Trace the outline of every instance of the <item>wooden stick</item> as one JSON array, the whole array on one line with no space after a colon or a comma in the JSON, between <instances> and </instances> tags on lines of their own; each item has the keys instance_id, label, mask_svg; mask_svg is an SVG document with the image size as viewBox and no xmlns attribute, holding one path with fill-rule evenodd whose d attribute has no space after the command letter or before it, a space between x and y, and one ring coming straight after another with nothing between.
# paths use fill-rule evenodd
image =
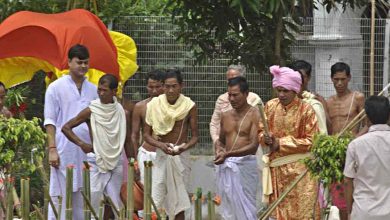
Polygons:
<instances>
[{"instance_id":1,"label":"wooden stick","mask_svg":"<svg viewBox=\"0 0 390 220\"><path fill-rule=\"evenodd\" d=\"M267 121L263 106L260 102L258 105L257 104L259 110L263 126L264 126L264 133L265 135L269 135L269 130Z\"/></svg>"},{"instance_id":2,"label":"wooden stick","mask_svg":"<svg viewBox=\"0 0 390 220\"><path fill-rule=\"evenodd\" d=\"M288 194L303 178L308 172L308 169L306 169L303 173L298 176L290 186L273 202L261 215L258 219L259 220L265 220L271 215L274 210L279 204L279 203L283 201L284 199Z\"/></svg>"},{"instance_id":3,"label":"wooden stick","mask_svg":"<svg viewBox=\"0 0 390 220\"><path fill-rule=\"evenodd\" d=\"M267 120L262 103L260 103L257 105L259 110L262 122L264 129L264 136L269 136L269 129ZM267 154L271 151L269 146L262 146L263 150L263 154Z\"/></svg>"}]
</instances>

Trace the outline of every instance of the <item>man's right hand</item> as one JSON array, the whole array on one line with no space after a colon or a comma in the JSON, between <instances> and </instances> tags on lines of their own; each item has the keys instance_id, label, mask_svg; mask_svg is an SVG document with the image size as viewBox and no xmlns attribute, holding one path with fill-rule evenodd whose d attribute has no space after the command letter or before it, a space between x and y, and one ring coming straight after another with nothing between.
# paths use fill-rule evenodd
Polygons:
<instances>
[{"instance_id":1,"label":"man's right hand","mask_svg":"<svg viewBox=\"0 0 390 220\"><path fill-rule=\"evenodd\" d=\"M270 132L269 134L265 134L264 137L264 143L268 146L272 146L273 144L273 142L274 138L272 133Z\"/></svg>"},{"instance_id":2,"label":"man's right hand","mask_svg":"<svg viewBox=\"0 0 390 220\"><path fill-rule=\"evenodd\" d=\"M60 163L59 154L58 156L57 148L55 147L50 147L49 150L49 164L55 168L58 168Z\"/></svg>"},{"instance_id":3,"label":"man's right hand","mask_svg":"<svg viewBox=\"0 0 390 220\"><path fill-rule=\"evenodd\" d=\"M173 155L173 150L169 143L162 143L159 148L166 154L171 155Z\"/></svg>"}]
</instances>

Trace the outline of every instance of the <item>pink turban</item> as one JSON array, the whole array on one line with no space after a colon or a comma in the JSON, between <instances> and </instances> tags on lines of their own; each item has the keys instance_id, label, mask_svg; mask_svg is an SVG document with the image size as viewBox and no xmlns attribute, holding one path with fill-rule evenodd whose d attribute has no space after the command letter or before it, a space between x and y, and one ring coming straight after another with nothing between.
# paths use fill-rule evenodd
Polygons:
<instances>
[{"instance_id":1,"label":"pink turban","mask_svg":"<svg viewBox=\"0 0 390 220\"><path fill-rule=\"evenodd\" d=\"M297 93L299 93L301 89L302 79L300 73L291 69L287 67L280 67L276 65L270 67L270 71L273 76L272 84L273 88L280 87L282 87L288 90L292 90L296 92Z\"/></svg>"}]
</instances>

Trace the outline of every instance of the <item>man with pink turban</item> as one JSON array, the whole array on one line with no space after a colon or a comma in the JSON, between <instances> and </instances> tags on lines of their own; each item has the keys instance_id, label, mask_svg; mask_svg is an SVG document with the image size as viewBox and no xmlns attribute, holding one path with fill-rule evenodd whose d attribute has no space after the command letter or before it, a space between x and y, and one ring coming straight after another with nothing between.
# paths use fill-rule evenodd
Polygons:
<instances>
[{"instance_id":1,"label":"man with pink turban","mask_svg":"<svg viewBox=\"0 0 390 220\"><path fill-rule=\"evenodd\" d=\"M265 131L263 121L259 125L259 142L264 147L268 146L270 150L269 154L263 156L263 160L265 163L265 167L263 171L263 191L264 195L263 202L267 202L271 203L277 199L296 178L306 170L305 165L300 160L310 156L310 151L314 134L318 132L318 125L316 116L314 111L310 105L302 101L297 95L301 90L302 80L300 73L287 67L271 66L270 71L273 76L272 86L277 92L278 97L267 102L264 109L269 132ZM271 216L271 218L280 220L295 219L303 220L314 219L319 219L319 207L316 201L317 184L315 180L311 178L309 174L308 173L278 206ZM312 216L314 207L316 211L316 216Z\"/></svg>"}]
</instances>

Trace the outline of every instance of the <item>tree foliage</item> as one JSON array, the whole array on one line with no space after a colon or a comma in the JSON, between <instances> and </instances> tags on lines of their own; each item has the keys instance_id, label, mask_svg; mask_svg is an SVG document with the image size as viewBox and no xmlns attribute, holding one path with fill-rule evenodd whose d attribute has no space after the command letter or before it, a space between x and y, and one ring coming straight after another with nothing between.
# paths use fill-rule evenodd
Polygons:
<instances>
[{"instance_id":1,"label":"tree foliage","mask_svg":"<svg viewBox=\"0 0 390 220\"><path fill-rule=\"evenodd\" d=\"M16 174L23 176L29 176L36 168L32 160L35 158L40 160L44 157L45 143L45 134L39 125L39 119L35 118L31 120L12 118L7 119L4 116L0 116L0 168L4 171L12 176Z\"/></svg>"},{"instance_id":2,"label":"tree foliage","mask_svg":"<svg viewBox=\"0 0 390 220\"><path fill-rule=\"evenodd\" d=\"M145 0L16 0L0 0L0 21L2 21L13 13L24 10L46 13L57 13L66 11L77 8L84 8L94 13L106 24L122 16L137 15L162 15L167 12L169 12L169 8L165 7L168 0L151 1Z\"/></svg>"},{"instance_id":3,"label":"tree foliage","mask_svg":"<svg viewBox=\"0 0 390 220\"><path fill-rule=\"evenodd\" d=\"M288 46L294 42L294 36L298 31L299 21L299 17L310 15L313 9L321 5L325 6L328 11L340 4L344 10L348 6L353 7L361 7L367 3L367 1L361 0L268 0L261 1L253 0L216 0L212 1L206 0L193 1L189 0L169 0L169 5L175 5L173 12L173 21L179 25L178 38L188 44L199 61L210 59L222 55L229 57L234 62L240 62L261 72L269 66L273 64L284 64L288 61L289 55Z\"/></svg>"}]
</instances>

